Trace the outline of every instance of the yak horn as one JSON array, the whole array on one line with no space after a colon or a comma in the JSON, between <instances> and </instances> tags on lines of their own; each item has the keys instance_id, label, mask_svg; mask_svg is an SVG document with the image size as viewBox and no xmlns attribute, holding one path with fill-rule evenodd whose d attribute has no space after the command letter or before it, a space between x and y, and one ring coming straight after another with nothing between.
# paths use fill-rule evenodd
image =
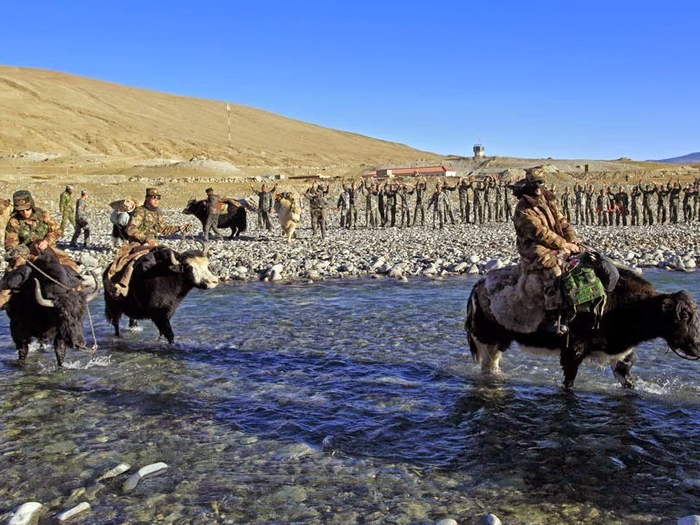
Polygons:
<instances>
[{"instance_id":1,"label":"yak horn","mask_svg":"<svg viewBox=\"0 0 700 525\"><path fill-rule=\"evenodd\" d=\"M169 253L171 264L174 266L178 266L180 265L180 261L176 258L175 253L173 250L170 250Z\"/></svg>"},{"instance_id":2,"label":"yak horn","mask_svg":"<svg viewBox=\"0 0 700 525\"><path fill-rule=\"evenodd\" d=\"M99 294L100 290L100 284L99 275L95 272L90 272L90 274L95 282L95 286L93 292L92 292L86 296L86 302L88 303L95 299Z\"/></svg>"},{"instance_id":3,"label":"yak horn","mask_svg":"<svg viewBox=\"0 0 700 525\"><path fill-rule=\"evenodd\" d=\"M198 239L194 239L196 245L200 246L201 248L202 253L205 255L207 254L208 248L207 244L203 242Z\"/></svg>"},{"instance_id":4,"label":"yak horn","mask_svg":"<svg viewBox=\"0 0 700 525\"><path fill-rule=\"evenodd\" d=\"M48 308L53 308L54 306L53 301L44 298L42 294L41 288L38 279L34 278L35 284L35 299L39 305Z\"/></svg>"}]
</instances>

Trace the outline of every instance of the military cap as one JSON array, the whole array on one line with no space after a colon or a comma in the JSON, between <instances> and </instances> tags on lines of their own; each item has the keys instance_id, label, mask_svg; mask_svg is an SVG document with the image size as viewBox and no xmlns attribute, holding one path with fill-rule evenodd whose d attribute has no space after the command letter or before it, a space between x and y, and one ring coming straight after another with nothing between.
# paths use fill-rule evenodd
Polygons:
<instances>
[{"instance_id":1,"label":"military cap","mask_svg":"<svg viewBox=\"0 0 700 525\"><path fill-rule=\"evenodd\" d=\"M156 188L147 188L146 191L146 197L153 196L161 196L161 195L160 191Z\"/></svg>"},{"instance_id":2,"label":"military cap","mask_svg":"<svg viewBox=\"0 0 700 525\"><path fill-rule=\"evenodd\" d=\"M13 195L13 206L16 211L20 211L29 209L33 207L33 199L30 192L26 190L18 190Z\"/></svg>"},{"instance_id":3,"label":"military cap","mask_svg":"<svg viewBox=\"0 0 700 525\"><path fill-rule=\"evenodd\" d=\"M535 184L538 183L545 183L544 174L544 170L543 166L537 166L535 167L529 168L525 170L526 174L526 182Z\"/></svg>"},{"instance_id":4,"label":"military cap","mask_svg":"<svg viewBox=\"0 0 700 525\"><path fill-rule=\"evenodd\" d=\"M210 194L208 193L212 193L214 192L213 188L210 187L205 190L205 193Z\"/></svg>"}]
</instances>

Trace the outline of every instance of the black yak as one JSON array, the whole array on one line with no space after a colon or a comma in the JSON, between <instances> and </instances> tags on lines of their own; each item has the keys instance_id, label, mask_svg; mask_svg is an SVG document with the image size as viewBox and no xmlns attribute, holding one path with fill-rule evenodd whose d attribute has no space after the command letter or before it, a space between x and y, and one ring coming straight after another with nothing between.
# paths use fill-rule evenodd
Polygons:
<instances>
[{"instance_id":1,"label":"black yak","mask_svg":"<svg viewBox=\"0 0 700 525\"><path fill-rule=\"evenodd\" d=\"M79 274L71 268L60 263L55 253L47 248L36 258L31 266L27 264L9 272L3 278L3 287L12 290L12 294L6 306L6 311L10 321L10 332L19 354L18 363L22 367L26 362L30 344L33 339L44 341L52 339L58 366L62 368L67 348L86 349L83 323L88 310L87 303L96 297L99 292L99 281L95 278L95 290L88 295L80 289L86 284Z\"/></svg>"},{"instance_id":2,"label":"black yak","mask_svg":"<svg viewBox=\"0 0 700 525\"><path fill-rule=\"evenodd\" d=\"M230 240L239 235L247 229L247 220L246 203L242 200L239 206L231 202L221 203L227 206L226 211L219 214L218 222L216 228L231 228ZM207 217L207 205L205 200L196 200L192 197L188 202L182 213L189 215L193 215L199 219L203 227L205 226Z\"/></svg>"},{"instance_id":3,"label":"black yak","mask_svg":"<svg viewBox=\"0 0 700 525\"><path fill-rule=\"evenodd\" d=\"M501 355L515 342L525 349L558 356L564 372L564 387L568 390L572 389L580 364L587 358L609 363L616 377L625 388L633 388L630 370L634 359L634 347L642 342L658 338L664 339L675 353L693 359L700 357L700 318L697 305L691 296L684 291L668 294L659 293L650 283L629 269L619 268L619 280L608 297L607 307L598 321L589 313L579 313L569 324L569 336L553 335L538 329L538 305L536 293L521 284L516 287L514 283L520 283L517 266L490 272L475 284L468 301L465 327L472 356L481 364L483 373L498 373Z\"/></svg>"},{"instance_id":4,"label":"black yak","mask_svg":"<svg viewBox=\"0 0 700 525\"><path fill-rule=\"evenodd\" d=\"M116 337L120 335L119 324L122 314L134 319L150 319L169 343L173 343L175 339L170 320L184 298L193 288L210 289L218 285L219 280L208 268L209 260L203 252L194 250L180 254L164 247L159 247L137 261L133 272L126 297L115 294L115 284L108 278L106 270L103 276L105 292L105 314L108 321L113 325ZM144 264L151 256L150 263Z\"/></svg>"}]
</instances>

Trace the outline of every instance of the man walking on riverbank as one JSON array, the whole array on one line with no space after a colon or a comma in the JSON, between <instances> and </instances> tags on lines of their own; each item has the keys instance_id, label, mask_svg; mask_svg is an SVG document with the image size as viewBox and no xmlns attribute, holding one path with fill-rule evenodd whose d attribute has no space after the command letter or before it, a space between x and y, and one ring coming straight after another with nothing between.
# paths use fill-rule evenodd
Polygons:
<instances>
[{"instance_id":1,"label":"man walking on riverbank","mask_svg":"<svg viewBox=\"0 0 700 525\"><path fill-rule=\"evenodd\" d=\"M59 198L59 210L62 216L60 227L61 234L65 233L65 228L69 222L75 229L76 225L75 220L75 211L72 200L73 186L67 185Z\"/></svg>"},{"instance_id":2,"label":"man walking on riverbank","mask_svg":"<svg viewBox=\"0 0 700 525\"><path fill-rule=\"evenodd\" d=\"M70 242L70 247L77 247L77 241L82 230L84 237L83 248L87 247L89 236L90 238L90 231L87 213L89 208L88 201L88 191L82 190L80 198L76 201L75 210L75 228L74 233Z\"/></svg>"}]
</instances>

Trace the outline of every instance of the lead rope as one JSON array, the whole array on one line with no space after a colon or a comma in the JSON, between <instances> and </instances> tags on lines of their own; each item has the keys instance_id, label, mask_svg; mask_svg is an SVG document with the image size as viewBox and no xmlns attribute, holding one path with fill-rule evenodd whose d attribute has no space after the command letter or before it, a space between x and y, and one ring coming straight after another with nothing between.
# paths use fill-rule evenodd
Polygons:
<instances>
[{"instance_id":1,"label":"lead rope","mask_svg":"<svg viewBox=\"0 0 700 525\"><path fill-rule=\"evenodd\" d=\"M90 328L93 341L92 347L79 348L90 352L95 352L98 348L94 326L92 318L89 307L86 308ZM71 289L51 276L46 273L27 259L25 259L27 264L48 279L62 287L67 290ZM100 286L96 282L96 286Z\"/></svg>"}]
</instances>

